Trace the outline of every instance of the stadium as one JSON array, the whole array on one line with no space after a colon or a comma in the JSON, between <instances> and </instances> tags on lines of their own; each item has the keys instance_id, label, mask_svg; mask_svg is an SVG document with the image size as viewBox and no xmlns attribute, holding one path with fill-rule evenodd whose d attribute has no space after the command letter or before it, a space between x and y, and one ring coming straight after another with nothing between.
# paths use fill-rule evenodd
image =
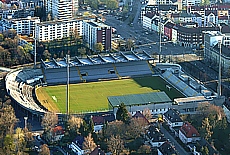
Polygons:
<instances>
[{"instance_id":1,"label":"stadium","mask_svg":"<svg viewBox=\"0 0 230 155\"><path fill-rule=\"evenodd\" d=\"M153 113L161 113L179 105L174 105L174 100L178 98L193 97L200 96L209 96L212 94L205 87L198 85L195 80L191 79L189 81L183 76L180 65L174 64L161 64L155 65L154 60L149 54L143 51L138 53L133 52L108 54L103 56L101 55L89 56L82 58L75 57L71 58L68 64L66 59L53 59L49 61L45 61L41 60L40 68L34 69L22 68L10 71L7 75L5 80L7 93L17 102L19 106L31 114L37 116L41 116L48 111L57 113L61 115L66 113L67 93L67 79L69 82L69 110L70 114L89 113L93 113L110 111L114 112L122 101L128 108L130 112L147 108L151 109ZM194 104L190 107L186 105L189 109L195 109ZM181 110L186 110L182 105ZM205 97L201 98L205 101Z\"/></svg>"}]
</instances>

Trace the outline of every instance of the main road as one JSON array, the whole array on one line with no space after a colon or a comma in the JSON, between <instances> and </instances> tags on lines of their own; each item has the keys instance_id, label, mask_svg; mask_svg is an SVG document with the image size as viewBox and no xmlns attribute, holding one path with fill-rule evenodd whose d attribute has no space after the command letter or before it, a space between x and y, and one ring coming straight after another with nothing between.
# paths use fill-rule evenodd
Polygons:
<instances>
[{"instance_id":1,"label":"main road","mask_svg":"<svg viewBox=\"0 0 230 155\"><path fill-rule=\"evenodd\" d=\"M149 31L144 29L140 20L139 19L142 5L140 1L136 0L134 0L133 3L132 7L132 11L127 14L129 16L123 21L118 19L114 16L108 15L106 17L106 21L105 23L117 29L117 34L119 34L122 38L127 39L131 39L135 40L136 46L136 47L139 47L134 50L138 51L140 51L144 50L150 54L159 54L159 38L160 38L158 33L154 31ZM167 41L162 43L161 55L176 55L191 54L192 50L189 48L185 48L178 45L171 44L173 43L171 42L167 42ZM143 44L140 47L139 44Z\"/></svg>"}]
</instances>

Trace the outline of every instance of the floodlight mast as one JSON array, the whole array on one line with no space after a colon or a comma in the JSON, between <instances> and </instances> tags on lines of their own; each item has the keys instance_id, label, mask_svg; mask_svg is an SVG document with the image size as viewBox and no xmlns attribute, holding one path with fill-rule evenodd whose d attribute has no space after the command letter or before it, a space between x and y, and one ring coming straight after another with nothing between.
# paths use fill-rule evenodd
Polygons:
<instances>
[{"instance_id":1,"label":"floodlight mast","mask_svg":"<svg viewBox=\"0 0 230 155\"><path fill-rule=\"evenodd\" d=\"M221 61L222 47L221 49L222 43L222 39L218 41L219 49L219 59L218 74L218 80L217 93L219 99L221 96L221 63L222 59ZM221 26L219 26L220 30L220 34L221 32Z\"/></svg>"},{"instance_id":2,"label":"floodlight mast","mask_svg":"<svg viewBox=\"0 0 230 155\"><path fill-rule=\"evenodd\" d=\"M67 53L66 57L67 71L67 76L66 91L66 113L68 119L69 111L69 65L70 57Z\"/></svg>"}]
</instances>

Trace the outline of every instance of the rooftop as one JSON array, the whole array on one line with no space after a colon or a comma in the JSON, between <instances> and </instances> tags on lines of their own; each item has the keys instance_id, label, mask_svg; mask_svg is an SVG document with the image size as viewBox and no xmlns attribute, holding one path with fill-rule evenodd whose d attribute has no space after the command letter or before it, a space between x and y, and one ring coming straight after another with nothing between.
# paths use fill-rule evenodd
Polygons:
<instances>
[{"instance_id":1,"label":"rooftop","mask_svg":"<svg viewBox=\"0 0 230 155\"><path fill-rule=\"evenodd\" d=\"M108 100L112 107L116 107L123 103L127 106L134 105L141 105L154 104L165 103L172 102L172 101L167 95L165 92L153 92L151 93L138 94L134 94L119 96L112 96L108 97Z\"/></svg>"},{"instance_id":2,"label":"rooftop","mask_svg":"<svg viewBox=\"0 0 230 155\"><path fill-rule=\"evenodd\" d=\"M200 135L196 129L196 128L192 126L189 122L185 122L181 128L180 127L180 131L188 138L197 137L201 136Z\"/></svg>"},{"instance_id":3,"label":"rooftop","mask_svg":"<svg viewBox=\"0 0 230 155\"><path fill-rule=\"evenodd\" d=\"M74 57L70 58L70 67L74 66L93 65L97 65L109 63L126 62L131 61L135 61L148 60L153 59L149 54L143 51L138 53L130 52L122 53L122 52L104 55L97 55L89 56L82 58ZM66 58L62 59L53 59L49 61L43 61L42 59L42 67L46 69L53 68L58 68L67 67Z\"/></svg>"}]
</instances>

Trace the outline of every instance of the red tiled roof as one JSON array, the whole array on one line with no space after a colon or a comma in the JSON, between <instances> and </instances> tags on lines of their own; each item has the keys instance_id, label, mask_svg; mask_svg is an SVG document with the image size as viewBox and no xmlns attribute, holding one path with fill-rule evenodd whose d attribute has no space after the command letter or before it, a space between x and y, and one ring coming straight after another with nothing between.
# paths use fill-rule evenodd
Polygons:
<instances>
[{"instance_id":1,"label":"red tiled roof","mask_svg":"<svg viewBox=\"0 0 230 155\"><path fill-rule=\"evenodd\" d=\"M64 134L64 130L63 130L62 126L57 126L53 129L53 133L55 133L58 134L56 133L60 134Z\"/></svg>"},{"instance_id":2,"label":"red tiled roof","mask_svg":"<svg viewBox=\"0 0 230 155\"><path fill-rule=\"evenodd\" d=\"M97 124L97 125L105 123L104 122L104 118L101 116L93 116L92 119L95 125Z\"/></svg>"},{"instance_id":3,"label":"red tiled roof","mask_svg":"<svg viewBox=\"0 0 230 155\"><path fill-rule=\"evenodd\" d=\"M188 138L197 137L201 136L200 135L196 129L189 123L187 122L185 122L181 128L180 127L180 131Z\"/></svg>"},{"instance_id":4,"label":"red tiled roof","mask_svg":"<svg viewBox=\"0 0 230 155\"><path fill-rule=\"evenodd\" d=\"M146 118L142 113L139 112L141 111L138 111L135 113L136 114L131 117L136 118L144 118L142 119L146 122L145 123L149 124L149 122Z\"/></svg>"}]
</instances>

